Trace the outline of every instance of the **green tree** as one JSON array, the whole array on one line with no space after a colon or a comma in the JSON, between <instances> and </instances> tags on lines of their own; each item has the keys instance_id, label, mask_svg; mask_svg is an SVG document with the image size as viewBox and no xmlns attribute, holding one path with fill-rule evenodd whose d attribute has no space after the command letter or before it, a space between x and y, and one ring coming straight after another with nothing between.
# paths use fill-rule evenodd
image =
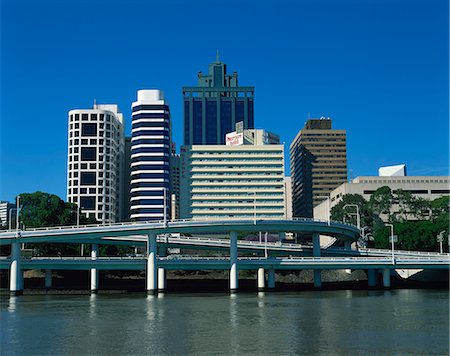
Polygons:
<instances>
[{"instance_id":1,"label":"green tree","mask_svg":"<svg viewBox=\"0 0 450 356\"><path fill-rule=\"evenodd\" d=\"M377 189L370 197L369 204L374 213L378 215L382 214L387 215L389 221L391 218L391 210L394 198L391 190L388 186L384 186Z\"/></svg>"},{"instance_id":2,"label":"green tree","mask_svg":"<svg viewBox=\"0 0 450 356\"><path fill-rule=\"evenodd\" d=\"M33 193L24 193L20 194L20 209L19 220L27 229L31 228L61 226L68 226L77 224L77 205L72 203L67 203L55 195L38 191ZM27 244L27 248L34 248L38 254L51 256L54 255L79 255L80 251L80 244ZM80 224L96 223L96 220L92 218L87 218L80 214Z\"/></svg>"},{"instance_id":3,"label":"green tree","mask_svg":"<svg viewBox=\"0 0 450 356\"><path fill-rule=\"evenodd\" d=\"M404 189L398 189L395 193L394 200L398 205L398 211L395 217L401 221L406 221L408 218L408 214L411 214L415 208L414 201L415 201L415 197L411 194L411 192L403 190Z\"/></svg>"},{"instance_id":4,"label":"green tree","mask_svg":"<svg viewBox=\"0 0 450 356\"><path fill-rule=\"evenodd\" d=\"M365 226L372 227L373 225L373 212L367 201L359 194L347 194L343 196L341 201L331 209L331 219L335 221L342 221L346 221L356 225L357 222L356 217L356 212L354 207L346 207L344 210L344 206L350 204L354 204L358 206L361 221L360 219L361 228Z\"/></svg>"}]
</instances>

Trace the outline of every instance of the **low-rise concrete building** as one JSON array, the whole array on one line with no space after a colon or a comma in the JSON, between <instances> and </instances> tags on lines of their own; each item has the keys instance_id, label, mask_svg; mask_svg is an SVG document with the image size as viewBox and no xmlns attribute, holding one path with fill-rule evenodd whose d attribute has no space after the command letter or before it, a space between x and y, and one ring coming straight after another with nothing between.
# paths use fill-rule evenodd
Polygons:
<instances>
[{"instance_id":1,"label":"low-rise concrete building","mask_svg":"<svg viewBox=\"0 0 450 356\"><path fill-rule=\"evenodd\" d=\"M344 195L349 194L358 194L364 197L365 200L369 201L371 195L379 188L387 185L391 190L395 191L400 189L411 193L413 196L433 200L442 196L450 195L450 176L362 176L354 179L351 182L342 184L331 192L329 201L326 200L314 208L314 219L327 219L330 209L339 203ZM399 210L395 203L392 208L393 213Z\"/></svg>"}]
</instances>

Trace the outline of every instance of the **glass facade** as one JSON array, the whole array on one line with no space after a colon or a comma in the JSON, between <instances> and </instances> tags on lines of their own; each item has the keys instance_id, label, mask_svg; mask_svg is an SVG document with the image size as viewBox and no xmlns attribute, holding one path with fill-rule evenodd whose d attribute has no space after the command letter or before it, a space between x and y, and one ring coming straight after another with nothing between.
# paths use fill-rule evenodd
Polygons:
<instances>
[{"instance_id":1,"label":"glass facade","mask_svg":"<svg viewBox=\"0 0 450 356\"><path fill-rule=\"evenodd\" d=\"M243 129L254 128L253 103L254 87L240 87L237 83L237 72L232 75L226 75L226 65L221 62L214 62L209 67L209 75L204 75L199 72L199 85L196 87L183 87L184 105L184 145L203 145L207 144L216 145L221 145L225 143L225 135L230 132L234 131L236 122L242 121L244 125Z\"/></svg>"}]
</instances>

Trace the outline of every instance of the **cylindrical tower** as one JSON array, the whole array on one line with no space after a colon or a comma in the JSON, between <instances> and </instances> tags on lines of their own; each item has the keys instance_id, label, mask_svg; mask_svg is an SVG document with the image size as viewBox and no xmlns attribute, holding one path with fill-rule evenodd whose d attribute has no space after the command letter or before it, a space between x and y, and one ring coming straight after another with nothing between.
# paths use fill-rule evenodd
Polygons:
<instances>
[{"instance_id":1,"label":"cylindrical tower","mask_svg":"<svg viewBox=\"0 0 450 356\"><path fill-rule=\"evenodd\" d=\"M137 101L132 104L132 130L131 153L131 219L135 221L158 220L170 220L170 160L171 138L171 125L169 105L165 99L162 90L139 90L137 94Z\"/></svg>"}]
</instances>

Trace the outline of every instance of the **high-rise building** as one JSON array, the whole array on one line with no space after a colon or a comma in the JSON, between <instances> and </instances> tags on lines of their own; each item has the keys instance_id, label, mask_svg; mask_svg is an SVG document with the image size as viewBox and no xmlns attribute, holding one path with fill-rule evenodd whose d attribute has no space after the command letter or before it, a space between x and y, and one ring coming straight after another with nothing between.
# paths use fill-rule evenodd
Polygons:
<instances>
[{"instance_id":1,"label":"high-rise building","mask_svg":"<svg viewBox=\"0 0 450 356\"><path fill-rule=\"evenodd\" d=\"M121 177L122 185L122 190L123 198L122 200L123 206L122 210L123 214L121 221L130 221L130 208L131 206L130 201L131 197L130 193L131 185L131 137L125 137L124 158L124 163L122 171L122 179Z\"/></svg>"},{"instance_id":2,"label":"high-rise building","mask_svg":"<svg viewBox=\"0 0 450 356\"><path fill-rule=\"evenodd\" d=\"M284 146L277 144L250 144L238 143L231 145L204 145L182 146L181 151L181 198L180 202L181 218L190 218L198 220L211 219L230 219L243 218L247 219L260 218L285 218L284 159Z\"/></svg>"},{"instance_id":3,"label":"high-rise building","mask_svg":"<svg viewBox=\"0 0 450 356\"><path fill-rule=\"evenodd\" d=\"M170 188L171 125L169 105L161 90L139 90L137 94L137 101L132 103L132 128L131 151L131 212L130 219L137 221L170 219L170 199L171 195Z\"/></svg>"},{"instance_id":4,"label":"high-rise building","mask_svg":"<svg viewBox=\"0 0 450 356\"><path fill-rule=\"evenodd\" d=\"M15 220L16 214L16 204L7 202L5 201L1 201L0 204L0 229L3 228L11 228L15 227L16 222L11 220Z\"/></svg>"},{"instance_id":5,"label":"high-rise building","mask_svg":"<svg viewBox=\"0 0 450 356\"><path fill-rule=\"evenodd\" d=\"M180 154L177 154L176 151L175 143L173 143L171 157L171 163L170 165L171 173L171 220L174 220L180 218L180 181L181 163Z\"/></svg>"},{"instance_id":6,"label":"high-rise building","mask_svg":"<svg viewBox=\"0 0 450 356\"><path fill-rule=\"evenodd\" d=\"M123 115L119 111L117 105L94 105L93 109L77 109L69 111L68 118L68 165L67 188L67 200L78 205L87 217L93 217L101 223L110 223L120 221L123 215L123 198L121 177L124 161L124 126Z\"/></svg>"},{"instance_id":7,"label":"high-rise building","mask_svg":"<svg viewBox=\"0 0 450 356\"><path fill-rule=\"evenodd\" d=\"M313 217L313 208L319 204L322 200L327 199L331 191L343 183L347 181L346 135L346 130L332 130L332 119L323 117L319 119L311 119L307 121L304 128L300 130L290 146L290 155L293 209L293 217Z\"/></svg>"},{"instance_id":8,"label":"high-rise building","mask_svg":"<svg viewBox=\"0 0 450 356\"><path fill-rule=\"evenodd\" d=\"M225 134L233 130L237 122L243 121L243 128L254 128L254 87L244 87L238 86L238 75L235 71L232 75L227 75L226 66L217 56L216 62L210 64L208 74L198 73L198 87L183 87L182 89L184 100L184 145L223 145L225 142Z\"/></svg>"}]
</instances>

